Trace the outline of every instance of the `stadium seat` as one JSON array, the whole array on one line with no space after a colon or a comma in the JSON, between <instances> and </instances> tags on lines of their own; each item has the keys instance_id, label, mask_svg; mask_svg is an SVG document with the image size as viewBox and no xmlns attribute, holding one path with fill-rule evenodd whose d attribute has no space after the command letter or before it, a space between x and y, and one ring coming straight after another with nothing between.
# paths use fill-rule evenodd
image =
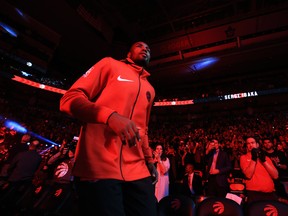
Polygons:
<instances>
[{"instance_id":1,"label":"stadium seat","mask_svg":"<svg viewBox=\"0 0 288 216\"><path fill-rule=\"evenodd\" d=\"M190 197L182 195L176 195L174 196L167 196L161 199L158 204L158 216L194 216L195 214L195 205L194 201Z\"/></svg>"},{"instance_id":2,"label":"stadium seat","mask_svg":"<svg viewBox=\"0 0 288 216\"><path fill-rule=\"evenodd\" d=\"M256 216L254 215L261 216L269 216L267 215L274 216L287 216L288 214L288 205L282 202L277 201L273 200L260 200L262 201L258 201L252 202L246 206L245 211L245 215L250 216Z\"/></svg>"},{"instance_id":3,"label":"stadium seat","mask_svg":"<svg viewBox=\"0 0 288 216\"><path fill-rule=\"evenodd\" d=\"M239 204L234 201L230 199L219 197L209 197L200 202L196 207L196 216L209 216L213 215L230 216L244 216L244 213L242 208Z\"/></svg>"}]
</instances>

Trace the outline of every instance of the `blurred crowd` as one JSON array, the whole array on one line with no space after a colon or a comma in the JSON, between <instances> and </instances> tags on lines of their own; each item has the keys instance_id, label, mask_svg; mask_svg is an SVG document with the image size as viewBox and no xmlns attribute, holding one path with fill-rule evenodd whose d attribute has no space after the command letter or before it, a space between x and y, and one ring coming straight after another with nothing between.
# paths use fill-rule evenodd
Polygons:
<instances>
[{"instance_id":1,"label":"blurred crowd","mask_svg":"<svg viewBox=\"0 0 288 216\"><path fill-rule=\"evenodd\" d=\"M31 209L39 211L66 211L68 207L71 216L75 211L67 206L76 199L73 192L73 179L71 175L74 159L74 153L81 125L79 121L70 118L57 110L50 110L16 103L12 104L1 98L0 103L0 176L1 188L0 199L2 208L11 210L11 208L26 210ZM178 185L183 183L183 178L189 170L195 170L200 175L203 188L199 191L197 195L207 196L206 186L207 182L207 156L210 150L208 146L216 139L219 144L219 148L227 153L231 164L231 171L228 179L229 183L244 178L240 168L240 156L246 153L245 139L250 136L255 136L263 150L269 150L263 143L264 138L270 137L272 144L271 149L281 153L286 157L280 161L273 161L280 171L279 178L281 182L288 182L288 112L263 112L248 114L246 112L215 117L194 119L189 121L177 120L170 121L168 115L165 121L151 120L149 127L149 135L151 147L155 153L161 151L161 157L155 156L155 163L160 163L168 158L170 164L158 169L168 176L165 181L168 186L166 194L178 193L179 189ZM28 131L24 133L18 131L16 126L7 125L7 120L16 122ZM25 163L25 168L29 167L25 174L23 166L15 175L16 165L15 160ZM34 161L27 160L27 155L16 156L20 153L33 151ZM287 200L287 189L284 183L279 196ZM18 208L11 206L11 199L15 200L18 192L22 191L17 200ZM23 185L17 184L20 180L26 184L24 192ZM31 194L23 200L23 192Z\"/></svg>"}]
</instances>

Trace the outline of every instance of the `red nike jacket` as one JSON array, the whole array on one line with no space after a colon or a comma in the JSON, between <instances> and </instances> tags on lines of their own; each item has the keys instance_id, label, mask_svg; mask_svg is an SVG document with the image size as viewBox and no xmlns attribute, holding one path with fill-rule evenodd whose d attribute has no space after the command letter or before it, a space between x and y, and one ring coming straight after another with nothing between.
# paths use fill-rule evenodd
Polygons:
<instances>
[{"instance_id":1,"label":"red nike jacket","mask_svg":"<svg viewBox=\"0 0 288 216\"><path fill-rule=\"evenodd\" d=\"M144 69L136 64L130 59L119 61L109 57L105 57L93 66L81 77L76 81L60 100L60 110L78 119L83 122L76 149L75 156L75 162L72 174L83 179L95 180L100 179L116 179L130 181L139 179L150 176L145 162L152 162L152 153L148 141L148 124L151 109L155 95L154 89L146 78L151 75ZM122 144L120 137L116 135L106 123L109 116L115 111L121 115L125 116L135 122L136 126L140 128L141 141L134 147L130 147Z\"/></svg>"}]
</instances>

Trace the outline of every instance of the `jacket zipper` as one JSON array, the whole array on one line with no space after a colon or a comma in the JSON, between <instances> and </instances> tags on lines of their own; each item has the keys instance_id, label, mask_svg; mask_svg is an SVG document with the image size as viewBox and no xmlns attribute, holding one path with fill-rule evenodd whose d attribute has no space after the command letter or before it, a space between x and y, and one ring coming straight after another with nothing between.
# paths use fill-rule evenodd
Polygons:
<instances>
[{"instance_id":1,"label":"jacket zipper","mask_svg":"<svg viewBox=\"0 0 288 216\"><path fill-rule=\"evenodd\" d=\"M143 67L142 70L138 77L138 83L139 83L138 87L138 91L133 105L132 108L131 115L130 113L129 119L131 120L133 115L134 109L136 105L140 92L141 86L141 78L140 80L141 75L143 72ZM125 181L125 180L122 170L122 155L123 145L122 143L120 150L120 172L123 180Z\"/></svg>"},{"instance_id":2,"label":"jacket zipper","mask_svg":"<svg viewBox=\"0 0 288 216\"><path fill-rule=\"evenodd\" d=\"M143 71L143 68L140 74L139 73L138 82L139 83L138 87L139 85L137 95L132 108L132 111L129 118L131 121L134 111L134 109L135 107L140 93L141 85L140 77Z\"/></svg>"}]
</instances>

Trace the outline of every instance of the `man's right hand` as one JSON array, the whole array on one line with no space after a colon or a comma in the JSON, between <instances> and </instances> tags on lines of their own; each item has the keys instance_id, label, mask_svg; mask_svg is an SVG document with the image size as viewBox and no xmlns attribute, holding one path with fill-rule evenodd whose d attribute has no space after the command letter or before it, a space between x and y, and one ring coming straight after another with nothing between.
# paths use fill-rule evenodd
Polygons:
<instances>
[{"instance_id":1,"label":"man's right hand","mask_svg":"<svg viewBox=\"0 0 288 216\"><path fill-rule=\"evenodd\" d=\"M126 144L126 141L128 141L129 147L135 146L138 139L139 142L140 140L140 135L138 129L133 121L126 117L122 116L115 112L109 118L107 122L108 126L119 136L123 144Z\"/></svg>"}]
</instances>

